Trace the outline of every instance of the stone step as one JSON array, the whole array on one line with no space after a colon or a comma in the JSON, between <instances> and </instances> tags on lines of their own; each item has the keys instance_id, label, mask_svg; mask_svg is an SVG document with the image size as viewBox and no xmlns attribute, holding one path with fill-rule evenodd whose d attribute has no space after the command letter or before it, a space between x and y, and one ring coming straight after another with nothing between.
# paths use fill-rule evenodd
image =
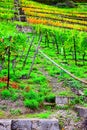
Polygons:
<instances>
[{"instance_id":1,"label":"stone step","mask_svg":"<svg viewBox=\"0 0 87 130\"><path fill-rule=\"evenodd\" d=\"M5 120L1 119L0 122L0 130L59 130L59 126L58 121L57 119L17 119L13 120L15 119L11 120Z\"/></svg>"}]
</instances>

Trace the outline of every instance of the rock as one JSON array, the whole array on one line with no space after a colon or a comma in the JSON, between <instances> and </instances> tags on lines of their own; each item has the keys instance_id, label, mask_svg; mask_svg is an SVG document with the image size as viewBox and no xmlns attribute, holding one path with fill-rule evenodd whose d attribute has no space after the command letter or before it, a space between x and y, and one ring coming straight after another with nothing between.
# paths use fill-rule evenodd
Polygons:
<instances>
[{"instance_id":1,"label":"rock","mask_svg":"<svg viewBox=\"0 0 87 130\"><path fill-rule=\"evenodd\" d=\"M82 124L84 126L82 127L86 129L84 130L87 130L87 117L86 117Z\"/></svg>"},{"instance_id":2,"label":"rock","mask_svg":"<svg viewBox=\"0 0 87 130\"><path fill-rule=\"evenodd\" d=\"M11 120L0 120L0 130L11 130Z\"/></svg>"},{"instance_id":3,"label":"rock","mask_svg":"<svg viewBox=\"0 0 87 130\"><path fill-rule=\"evenodd\" d=\"M67 97L57 96L55 99L56 106L57 105L65 105L70 104L70 102L75 98L73 97Z\"/></svg>"},{"instance_id":4,"label":"rock","mask_svg":"<svg viewBox=\"0 0 87 130\"><path fill-rule=\"evenodd\" d=\"M44 119L46 120L38 120L40 121L37 120L32 122L32 130L34 129L35 130L59 130L58 122L55 122L58 120L50 120Z\"/></svg>"},{"instance_id":5,"label":"rock","mask_svg":"<svg viewBox=\"0 0 87 130\"><path fill-rule=\"evenodd\" d=\"M75 109L78 113L80 117L82 117L86 118L87 116L87 108L79 106L78 107L76 104Z\"/></svg>"},{"instance_id":6,"label":"rock","mask_svg":"<svg viewBox=\"0 0 87 130\"><path fill-rule=\"evenodd\" d=\"M28 32L32 32L33 30L30 26L26 26L16 25L17 30L20 31L28 33Z\"/></svg>"},{"instance_id":7,"label":"rock","mask_svg":"<svg viewBox=\"0 0 87 130\"><path fill-rule=\"evenodd\" d=\"M56 105L63 104L68 104L68 98L66 97L61 97L57 96L55 100L56 104Z\"/></svg>"},{"instance_id":8,"label":"rock","mask_svg":"<svg viewBox=\"0 0 87 130\"><path fill-rule=\"evenodd\" d=\"M32 125L30 120L12 120L11 129L12 130L32 130L31 127Z\"/></svg>"},{"instance_id":9,"label":"rock","mask_svg":"<svg viewBox=\"0 0 87 130\"><path fill-rule=\"evenodd\" d=\"M12 130L59 130L58 120L56 119L24 119L26 120L21 119L19 120L12 120L11 129Z\"/></svg>"}]
</instances>

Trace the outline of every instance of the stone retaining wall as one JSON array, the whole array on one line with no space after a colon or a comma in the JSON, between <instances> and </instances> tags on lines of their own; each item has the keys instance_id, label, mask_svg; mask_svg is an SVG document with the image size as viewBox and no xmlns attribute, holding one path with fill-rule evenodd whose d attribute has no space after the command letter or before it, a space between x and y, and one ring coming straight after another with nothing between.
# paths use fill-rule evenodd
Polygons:
<instances>
[{"instance_id":1,"label":"stone retaining wall","mask_svg":"<svg viewBox=\"0 0 87 130\"><path fill-rule=\"evenodd\" d=\"M0 130L59 130L59 126L58 121L57 119L22 119L8 120L1 119L0 122Z\"/></svg>"},{"instance_id":2,"label":"stone retaining wall","mask_svg":"<svg viewBox=\"0 0 87 130\"><path fill-rule=\"evenodd\" d=\"M87 108L85 107L80 106L76 105L74 109L77 111L79 116L85 118L87 118Z\"/></svg>"}]
</instances>

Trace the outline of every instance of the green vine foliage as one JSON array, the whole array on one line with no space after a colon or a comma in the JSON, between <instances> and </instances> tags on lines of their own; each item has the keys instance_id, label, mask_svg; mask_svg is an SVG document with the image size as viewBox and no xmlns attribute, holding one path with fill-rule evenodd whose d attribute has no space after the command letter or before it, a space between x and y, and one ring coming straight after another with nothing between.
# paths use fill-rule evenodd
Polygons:
<instances>
[{"instance_id":1,"label":"green vine foliage","mask_svg":"<svg viewBox=\"0 0 87 130\"><path fill-rule=\"evenodd\" d=\"M25 34L21 33L20 33L16 30L16 26L13 24L8 22L7 25L5 22L1 22L0 25L0 55L1 57L5 56L6 52L6 50L8 47L9 46L10 46L10 50L13 55L18 54L20 49L24 49L26 46L26 42L27 36Z\"/></svg>"}]
</instances>

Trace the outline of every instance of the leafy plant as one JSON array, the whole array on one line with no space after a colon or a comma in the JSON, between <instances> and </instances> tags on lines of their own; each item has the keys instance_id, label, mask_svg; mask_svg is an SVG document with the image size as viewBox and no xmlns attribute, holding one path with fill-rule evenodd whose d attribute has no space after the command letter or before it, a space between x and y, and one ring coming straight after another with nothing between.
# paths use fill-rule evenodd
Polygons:
<instances>
[{"instance_id":1,"label":"leafy plant","mask_svg":"<svg viewBox=\"0 0 87 130\"><path fill-rule=\"evenodd\" d=\"M55 94L51 94L53 93L50 94L45 97L45 101L52 103L55 103Z\"/></svg>"},{"instance_id":2,"label":"leafy plant","mask_svg":"<svg viewBox=\"0 0 87 130\"><path fill-rule=\"evenodd\" d=\"M34 99L28 100L30 99L25 99L24 102L24 106L32 109L38 109L39 105L39 103Z\"/></svg>"},{"instance_id":3,"label":"leafy plant","mask_svg":"<svg viewBox=\"0 0 87 130\"><path fill-rule=\"evenodd\" d=\"M1 82L0 84L0 88L2 88L6 87L6 83Z\"/></svg>"},{"instance_id":4,"label":"leafy plant","mask_svg":"<svg viewBox=\"0 0 87 130\"><path fill-rule=\"evenodd\" d=\"M38 97L38 95L35 91L31 90L29 92L25 92L23 93L23 97L27 99L37 99Z\"/></svg>"},{"instance_id":5,"label":"leafy plant","mask_svg":"<svg viewBox=\"0 0 87 130\"><path fill-rule=\"evenodd\" d=\"M70 80L72 81L67 82L69 87L70 87L73 88L71 87L78 89L82 88L81 87L81 83L80 82L75 80Z\"/></svg>"},{"instance_id":6,"label":"leafy plant","mask_svg":"<svg viewBox=\"0 0 87 130\"><path fill-rule=\"evenodd\" d=\"M21 110L20 109L16 109L15 111L15 109L11 109L10 112L12 115L20 115L21 114Z\"/></svg>"},{"instance_id":7,"label":"leafy plant","mask_svg":"<svg viewBox=\"0 0 87 130\"><path fill-rule=\"evenodd\" d=\"M1 97L4 99L9 99L11 96L11 94L9 90L3 90L1 93Z\"/></svg>"},{"instance_id":8,"label":"leafy plant","mask_svg":"<svg viewBox=\"0 0 87 130\"><path fill-rule=\"evenodd\" d=\"M40 93L38 93L38 99L37 100L39 103L44 101L45 98L44 94Z\"/></svg>"},{"instance_id":9,"label":"leafy plant","mask_svg":"<svg viewBox=\"0 0 87 130\"><path fill-rule=\"evenodd\" d=\"M84 97L82 96L76 96L72 101L71 99L70 104L74 105L77 104L83 104Z\"/></svg>"}]
</instances>

